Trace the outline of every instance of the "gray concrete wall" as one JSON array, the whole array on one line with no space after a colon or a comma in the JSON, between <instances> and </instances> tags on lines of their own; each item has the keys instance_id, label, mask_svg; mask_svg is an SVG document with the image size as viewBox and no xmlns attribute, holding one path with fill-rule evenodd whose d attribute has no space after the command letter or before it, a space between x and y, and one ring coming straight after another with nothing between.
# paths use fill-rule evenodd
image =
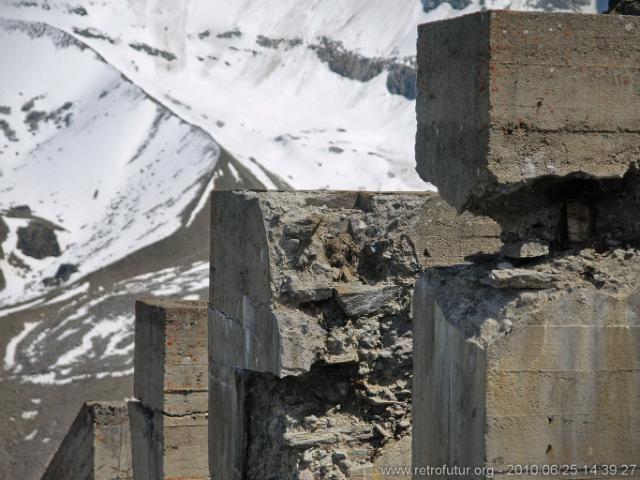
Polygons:
<instances>
[{"instance_id":1,"label":"gray concrete wall","mask_svg":"<svg viewBox=\"0 0 640 480\"><path fill-rule=\"evenodd\" d=\"M125 402L85 402L54 456L42 478L48 480L72 479L77 480L133 480L129 420Z\"/></svg>"},{"instance_id":2,"label":"gray concrete wall","mask_svg":"<svg viewBox=\"0 0 640 480\"><path fill-rule=\"evenodd\" d=\"M205 302L158 299L136 301L136 315L134 383L134 393L137 400L129 403L133 437L133 460L135 480L178 479L208 479L207 446L208 400L207 377L207 310Z\"/></svg>"},{"instance_id":3,"label":"gray concrete wall","mask_svg":"<svg viewBox=\"0 0 640 480\"><path fill-rule=\"evenodd\" d=\"M359 478L371 474L381 462L410 463L410 394L411 349L410 296L417 274L426 266L462 262L468 254L496 251L500 245L498 225L482 217L460 216L432 193L302 192L214 192L212 202L211 267L209 323L210 439L210 468L213 479L310 478Z\"/></svg>"}]
</instances>

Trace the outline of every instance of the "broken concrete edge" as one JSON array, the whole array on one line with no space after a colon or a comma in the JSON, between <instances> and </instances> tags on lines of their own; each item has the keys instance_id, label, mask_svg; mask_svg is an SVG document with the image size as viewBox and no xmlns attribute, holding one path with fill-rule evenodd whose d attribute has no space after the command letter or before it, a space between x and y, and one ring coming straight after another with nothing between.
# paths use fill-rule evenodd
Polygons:
<instances>
[{"instance_id":1,"label":"broken concrete edge","mask_svg":"<svg viewBox=\"0 0 640 480\"><path fill-rule=\"evenodd\" d=\"M473 342L482 348L510 333L516 326L508 322L503 325L502 320L514 307L524 311L530 302L540 301L580 289L587 291L631 292L635 281L632 264L640 267L640 252L636 249L618 249L600 252L591 249L552 255L517 266L496 257L486 258L476 264L431 268L424 272L417 281L415 292L420 292L420 297L434 297L446 284L454 294L439 297L438 304L452 324L467 341ZM539 319L528 319L528 324Z\"/></svg>"},{"instance_id":2,"label":"broken concrete edge","mask_svg":"<svg viewBox=\"0 0 640 480\"><path fill-rule=\"evenodd\" d=\"M311 330L307 336L320 338L322 331L316 328L316 322L303 311L315 302L337 302L348 318L381 309L385 301L392 300L396 282L414 282L416 273L427 266L463 262L468 254L495 252L500 245L499 228L494 221L465 214L460 216L433 192L381 192L229 191L212 193L212 212L210 296L211 302L210 317L229 331L214 337L210 341L240 342L232 359L217 359L223 364L260 371L269 371L279 376L306 372L321 352L303 347L299 361L290 362L283 354L289 348L282 342L290 331L287 319L294 319ZM374 269L385 262L379 257L395 241L393 256L414 258L413 272L402 281L398 275L385 278L366 278L365 268ZM354 252L348 242L370 234L371 228L379 230L370 251ZM359 270L347 269L345 255L361 257ZM324 216L342 217L343 226L325 224ZM328 242L314 241L315 232L327 230ZM250 332L252 352L238 347L247 341L243 332ZM389 216L389 226L376 225L376 216ZM378 305L365 305L367 298L379 299ZM304 344L304 339L292 339L291 345ZM221 347L217 355L223 355Z\"/></svg>"},{"instance_id":3,"label":"broken concrete edge","mask_svg":"<svg viewBox=\"0 0 640 480\"><path fill-rule=\"evenodd\" d=\"M210 436L210 466L213 477L227 479L281 477L284 471L304 477L327 468L337 476L374 468L395 451L409 465L410 407L410 296L418 274L428 266L464 262L467 255L496 252L500 245L498 226L491 220L458 213L435 193L315 192L238 192L212 193L211 260L209 324ZM323 404L322 415L313 406Z\"/></svg>"},{"instance_id":4,"label":"broken concrete edge","mask_svg":"<svg viewBox=\"0 0 640 480\"><path fill-rule=\"evenodd\" d=\"M531 188L531 182L542 178L547 185L554 179L576 176L603 180L620 179L637 164L640 116L633 100L638 95L632 90L640 57L635 51L620 55L616 46L635 41L640 25L638 17L620 16L602 16L568 13L488 11L420 25L418 44L418 93L417 104L418 130L416 140L417 169L422 178L435 184L443 197L458 209L490 214L516 199L519 192ZM621 88L615 78L632 71L630 80ZM601 74L598 65L607 64L607 73ZM592 94L595 89L601 93L596 99ZM509 195L510 201L500 202Z\"/></svg>"},{"instance_id":5,"label":"broken concrete edge","mask_svg":"<svg viewBox=\"0 0 640 480\"><path fill-rule=\"evenodd\" d=\"M107 402L89 401L83 404L49 464L42 478L44 480L57 480L61 478L93 478L97 480L105 480L110 477L120 480L132 480L129 419L126 402L111 401Z\"/></svg>"},{"instance_id":6,"label":"broken concrete edge","mask_svg":"<svg viewBox=\"0 0 640 480\"><path fill-rule=\"evenodd\" d=\"M604 462L625 464L640 456L640 417L634 408L640 399L640 322L634 312L638 311L640 251L619 249L603 253L587 250L575 255L556 256L532 266L516 268L491 263L429 270L418 280L413 300L414 324L414 399L413 436L414 468L445 464L466 467L489 467L497 474L507 472L506 464L535 465L562 464L599 465ZM495 273L514 271L514 277L502 276L503 283L489 285L485 280ZM539 274L552 275L554 283L541 288Z\"/></svg>"},{"instance_id":7,"label":"broken concrete edge","mask_svg":"<svg viewBox=\"0 0 640 480\"><path fill-rule=\"evenodd\" d=\"M206 411L207 407L207 303L203 301L192 301L153 297L136 300L134 368L134 396L153 409L172 415L178 415Z\"/></svg>"},{"instance_id":8,"label":"broken concrete edge","mask_svg":"<svg viewBox=\"0 0 640 480\"><path fill-rule=\"evenodd\" d=\"M212 264L209 319L210 385L210 466L213 478L258 478L319 472L321 459L337 474L340 470L362 468L385 449L382 445L408 435L409 392L407 388L409 337L409 293L421 268L409 235L421 213L422 206L430 194L382 194L315 192L213 193L212 218ZM361 394L362 404L343 412L341 405L352 404ZM291 399L313 396L315 391L323 400L309 398L301 403ZM314 406L320 401L328 411L320 415ZM380 352L385 331L387 352ZM392 407L395 414L379 412ZM324 436L320 432L322 425L328 428Z\"/></svg>"}]
</instances>

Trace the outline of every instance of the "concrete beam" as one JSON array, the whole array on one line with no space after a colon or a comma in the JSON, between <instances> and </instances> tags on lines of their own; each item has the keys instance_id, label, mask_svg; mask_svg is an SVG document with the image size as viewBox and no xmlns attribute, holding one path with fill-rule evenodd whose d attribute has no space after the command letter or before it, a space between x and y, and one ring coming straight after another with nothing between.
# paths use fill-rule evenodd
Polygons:
<instances>
[{"instance_id":1,"label":"concrete beam","mask_svg":"<svg viewBox=\"0 0 640 480\"><path fill-rule=\"evenodd\" d=\"M197 480L210 478L207 461L208 443L207 432L208 418L207 414L195 414L176 416L171 416L144 406L141 402L133 400L128 403L132 434L133 470L135 480L181 480L186 479Z\"/></svg>"},{"instance_id":2,"label":"concrete beam","mask_svg":"<svg viewBox=\"0 0 640 480\"><path fill-rule=\"evenodd\" d=\"M136 301L135 347L134 362L134 396L147 407L172 415L183 415L193 413L203 413L207 411L207 302L160 299L154 298Z\"/></svg>"}]
</instances>

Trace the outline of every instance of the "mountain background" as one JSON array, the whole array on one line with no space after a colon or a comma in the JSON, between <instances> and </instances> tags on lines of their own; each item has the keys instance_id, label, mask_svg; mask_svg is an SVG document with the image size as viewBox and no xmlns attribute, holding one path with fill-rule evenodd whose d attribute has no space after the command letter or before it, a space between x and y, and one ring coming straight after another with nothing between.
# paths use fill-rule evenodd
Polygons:
<instances>
[{"instance_id":1,"label":"mountain background","mask_svg":"<svg viewBox=\"0 0 640 480\"><path fill-rule=\"evenodd\" d=\"M607 6L584 0L186 0L104 1L0 0L0 353L0 478L39 479L84 399L123 399L132 396L133 299L153 295L206 300L208 284L208 197L214 188L420 190L429 188L413 170L416 25L485 9L600 11Z\"/></svg>"}]
</instances>

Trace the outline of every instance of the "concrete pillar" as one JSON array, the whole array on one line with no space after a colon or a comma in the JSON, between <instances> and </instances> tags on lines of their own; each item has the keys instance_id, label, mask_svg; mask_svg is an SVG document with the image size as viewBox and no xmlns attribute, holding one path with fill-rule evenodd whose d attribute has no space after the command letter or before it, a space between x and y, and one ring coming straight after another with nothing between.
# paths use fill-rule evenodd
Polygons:
<instances>
[{"instance_id":1,"label":"concrete pillar","mask_svg":"<svg viewBox=\"0 0 640 480\"><path fill-rule=\"evenodd\" d=\"M137 400L129 403L133 443L133 466L136 480L179 479L208 479L207 448L207 414L208 402L207 379L207 311L205 302L152 299L136 301L136 316L134 374L134 394Z\"/></svg>"},{"instance_id":2,"label":"concrete pillar","mask_svg":"<svg viewBox=\"0 0 640 480\"><path fill-rule=\"evenodd\" d=\"M442 465L489 468L496 474L513 473L514 466L589 465L632 465L640 458L640 414L637 409L640 399L640 283L634 279L640 266L640 256L635 254L623 264L613 256L598 257L598 266L603 275L612 275L604 285L597 287L579 273L588 261L577 255L563 257L564 265L554 268L506 268L490 264L433 269L424 274L417 284L414 300L414 464L416 468ZM550 470L544 475L563 479L562 472ZM587 478L593 474L580 470L577 478ZM624 278L626 285L618 285L614 278ZM453 473L444 478L461 478ZM488 474L471 478L487 478Z\"/></svg>"},{"instance_id":3,"label":"concrete pillar","mask_svg":"<svg viewBox=\"0 0 640 480\"><path fill-rule=\"evenodd\" d=\"M303 192L214 192L212 203L210 300L209 317L209 448L210 475L217 480L344 478L382 478L379 466L410 464L411 386L411 349L410 296L416 277L425 266L464 262L464 256L480 252L495 252L499 247L499 230L493 221L464 214L460 216L433 193Z\"/></svg>"},{"instance_id":4,"label":"concrete pillar","mask_svg":"<svg viewBox=\"0 0 640 480\"><path fill-rule=\"evenodd\" d=\"M78 480L133 480L129 421L126 404L122 402L85 402L50 463L42 479L47 480L73 479Z\"/></svg>"},{"instance_id":5,"label":"concrete pillar","mask_svg":"<svg viewBox=\"0 0 640 480\"><path fill-rule=\"evenodd\" d=\"M418 129L416 152L420 176L436 185L445 199L456 208L490 216L502 226L503 256L476 257L474 264L429 268L417 283L413 303L414 333L414 404L413 457L415 477L480 478L520 476L526 478L640 478L640 471L632 466L640 460L640 416L636 407L640 398L640 297L639 176L636 163L640 152L640 49L621 49L621 45L637 44L640 18L513 12L484 12L419 27Z\"/></svg>"}]
</instances>

